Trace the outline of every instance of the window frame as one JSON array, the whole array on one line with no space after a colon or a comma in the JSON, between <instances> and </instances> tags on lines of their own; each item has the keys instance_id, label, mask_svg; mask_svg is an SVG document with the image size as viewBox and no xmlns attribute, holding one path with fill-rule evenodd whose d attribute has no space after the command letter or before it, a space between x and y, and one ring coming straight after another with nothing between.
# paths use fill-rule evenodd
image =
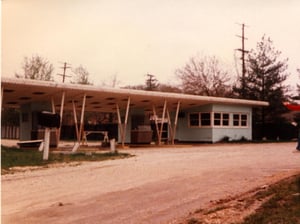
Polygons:
<instances>
[{"instance_id":1,"label":"window frame","mask_svg":"<svg viewBox=\"0 0 300 224\"><path fill-rule=\"evenodd\" d=\"M236 112L232 113L232 126L235 127L244 128L248 128L249 126L249 113L237 112L239 113ZM237 116L238 116L238 119L234 117ZM236 122L238 123L235 123Z\"/></svg>"},{"instance_id":2,"label":"window frame","mask_svg":"<svg viewBox=\"0 0 300 224\"><path fill-rule=\"evenodd\" d=\"M248 128L249 126L249 120L250 118L249 113L239 112L190 112L188 118L188 127L191 128L205 128L209 127L226 128ZM209 114L209 118L208 120L208 115L204 115L207 117L205 118L202 116L205 114ZM217 115L218 117L215 116ZM193 117L190 116L195 116Z\"/></svg>"},{"instance_id":3,"label":"window frame","mask_svg":"<svg viewBox=\"0 0 300 224\"><path fill-rule=\"evenodd\" d=\"M216 127L230 127L230 113L226 112L213 112L213 126ZM220 115L220 117L215 118L217 117L214 115ZM218 124L216 124L216 122L217 120ZM227 115L227 118L224 116ZM227 124L224 123L226 122Z\"/></svg>"}]
</instances>

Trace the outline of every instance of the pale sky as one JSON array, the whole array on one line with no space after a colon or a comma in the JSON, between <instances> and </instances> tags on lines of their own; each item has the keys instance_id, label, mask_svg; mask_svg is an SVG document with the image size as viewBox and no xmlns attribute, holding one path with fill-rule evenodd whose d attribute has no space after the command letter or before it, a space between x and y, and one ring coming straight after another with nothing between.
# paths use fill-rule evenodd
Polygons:
<instances>
[{"instance_id":1,"label":"pale sky","mask_svg":"<svg viewBox=\"0 0 300 224\"><path fill-rule=\"evenodd\" d=\"M88 70L92 82L97 85L103 82L110 82L115 74L121 86L139 84L144 84L147 73L154 74L160 83L176 84L175 70L182 67L188 62L189 58L198 55L213 55L219 58L231 72L236 75L234 57L239 58L241 54L234 50L241 47L241 39L235 35L241 35L241 22L246 24L245 34L247 38L245 45L247 50L253 49L264 34L272 39L276 49L282 52L282 58L289 58L288 62L290 75L287 83L293 86L300 81L296 69L300 67L300 0L294 0L128 0L2 0L2 76L9 77L14 77L15 72L21 72L22 63L25 56L39 55L49 60L56 69L54 74L62 72L60 62L68 62L74 69L80 65ZM54 75L56 80L61 80L60 76Z\"/></svg>"}]
</instances>

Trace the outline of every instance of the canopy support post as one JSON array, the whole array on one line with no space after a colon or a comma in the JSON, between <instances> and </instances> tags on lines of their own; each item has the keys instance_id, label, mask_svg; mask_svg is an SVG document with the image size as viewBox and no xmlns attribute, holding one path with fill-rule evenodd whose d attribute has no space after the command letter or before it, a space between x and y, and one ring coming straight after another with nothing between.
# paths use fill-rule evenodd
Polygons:
<instances>
[{"instance_id":1,"label":"canopy support post","mask_svg":"<svg viewBox=\"0 0 300 224\"><path fill-rule=\"evenodd\" d=\"M72 152L76 152L79 147L81 139L82 139L82 137L84 130L84 116L85 110L86 96L86 92L83 97L82 108L81 113L80 124L78 136L78 142L76 143L75 144L72 150ZM74 106L73 109L74 111Z\"/></svg>"},{"instance_id":2,"label":"canopy support post","mask_svg":"<svg viewBox=\"0 0 300 224\"><path fill-rule=\"evenodd\" d=\"M118 123L120 128L121 140L122 147L124 148L125 146L126 131L128 120L130 105L130 97L128 97L126 109L124 121L124 123L122 123L121 115L120 110L118 103L116 103L117 113L118 119Z\"/></svg>"}]
</instances>

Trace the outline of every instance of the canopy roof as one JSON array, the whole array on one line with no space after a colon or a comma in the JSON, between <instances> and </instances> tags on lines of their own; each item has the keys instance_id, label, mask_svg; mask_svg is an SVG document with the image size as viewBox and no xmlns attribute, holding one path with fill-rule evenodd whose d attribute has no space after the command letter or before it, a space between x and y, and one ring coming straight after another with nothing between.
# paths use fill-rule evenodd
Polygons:
<instances>
[{"instance_id":1,"label":"canopy roof","mask_svg":"<svg viewBox=\"0 0 300 224\"><path fill-rule=\"evenodd\" d=\"M152 109L152 105L162 108L166 99L169 109L176 108L178 102L179 100L181 110L207 104L223 104L236 105L259 106L267 106L268 102L217 97L201 96L184 94L149 91L126 89L102 87L102 86L83 85L60 83L26 79L9 78L1 77L2 99L2 107L12 107L17 108L24 104L32 102L53 101L56 107L60 107L63 92L65 92L65 101L64 106L65 110L72 109L72 101L76 102L76 106L81 107L83 97L85 93L86 95L85 111L89 111L116 112L116 103L121 108L126 108L129 97L130 99L130 108L142 108L151 111Z\"/></svg>"}]
</instances>

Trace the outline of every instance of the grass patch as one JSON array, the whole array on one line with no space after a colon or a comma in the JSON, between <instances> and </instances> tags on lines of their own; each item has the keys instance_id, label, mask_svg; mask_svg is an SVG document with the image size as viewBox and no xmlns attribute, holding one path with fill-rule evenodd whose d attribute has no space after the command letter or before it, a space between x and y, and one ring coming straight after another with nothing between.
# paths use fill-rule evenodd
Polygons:
<instances>
[{"instance_id":1,"label":"grass patch","mask_svg":"<svg viewBox=\"0 0 300 224\"><path fill-rule=\"evenodd\" d=\"M262 196L263 197L271 196L269 200L262 205L255 213L245 218L243 224L254 224L261 223L259 224L270 223L297 224L300 224L300 175L298 175L293 177L286 180L280 182L272 186L267 190L263 194L257 195L259 200Z\"/></svg>"},{"instance_id":2,"label":"grass patch","mask_svg":"<svg viewBox=\"0 0 300 224\"><path fill-rule=\"evenodd\" d=\"M46 161L43 160L43 152L39 152L38 150L34 149L24 149L20 148L10 147L1 146L1 174L6 173L9 169L13 167L36 166L45 166L49 164L60 163L64 163L80 161L100 161L114 159L118 159L122 158L131 157L132 155L125 153L117 153L119 152L113 153L109 152L101 153L92 153L78 152L73 154L57 153L49 153L49 159Z\"/></svg>"}]
</instances>

